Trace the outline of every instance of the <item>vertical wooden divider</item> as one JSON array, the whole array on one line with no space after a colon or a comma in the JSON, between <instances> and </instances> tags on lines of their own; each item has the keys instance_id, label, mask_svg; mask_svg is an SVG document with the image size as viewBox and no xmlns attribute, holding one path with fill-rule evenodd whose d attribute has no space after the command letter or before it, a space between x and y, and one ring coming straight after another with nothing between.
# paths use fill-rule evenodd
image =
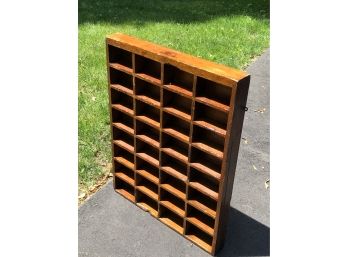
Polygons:
<instances>
[{"instance_id":1,"label":"vertical wooden divider","mask_svg":"<svg viewBox=\"0 0 348 257\"><path fill-rule=\"evenodd\" d=\"M214 255L222 248L226 232L231 197L250 78L245 72L237 70L131 37L117 33L106 38L106 45L110 122L113 165L113 185L116 192L146 211L163 223L209 253Z\"/></svg>"}]
</instances>

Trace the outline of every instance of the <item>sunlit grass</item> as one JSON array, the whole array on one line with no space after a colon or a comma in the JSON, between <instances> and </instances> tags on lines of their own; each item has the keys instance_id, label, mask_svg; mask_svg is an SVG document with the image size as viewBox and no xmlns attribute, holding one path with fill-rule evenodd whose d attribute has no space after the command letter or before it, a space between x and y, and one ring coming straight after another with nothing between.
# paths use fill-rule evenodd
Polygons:
<instances>
[{"instance_id":1,"label":"sunlit grass","mask_svg":"<svg viewBox=\"0 0 348 257\"><path fill-rule=\"evenodd\" d=\"M210 1L129 1L107 0L96 1L88 0L79 0L79 126L79 189L83 190L92 185L107 171L111 160L110 133L109 121L105 47L105 36L117 32L121 32L170 47L187 53L240 69L244 68L257 56L269 47L269 2L264 0Z\"/></svg>"}]
</instances>

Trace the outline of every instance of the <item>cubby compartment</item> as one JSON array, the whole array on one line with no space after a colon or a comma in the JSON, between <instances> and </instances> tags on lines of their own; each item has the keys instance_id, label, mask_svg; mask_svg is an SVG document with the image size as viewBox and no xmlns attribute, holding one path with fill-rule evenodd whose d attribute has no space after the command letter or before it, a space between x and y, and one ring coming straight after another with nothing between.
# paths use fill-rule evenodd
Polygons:
<instances>
[{"instance_id":1,"label":"cubby compartment","mask_svg":"<svg viewBox=\"0 0 348 257\"><path fill-rule=\"evenodd\" d=\"M137 158L136 161L136 172L150 181L156 184L159 184L159 168L155 166L154 166L140 158Z\"/></svg>"},{"instance_id":2,"label":"cubby compartment","mask_svg":"<svg viewBox=\"0 0 348 257\"><path fill-rule=\"evenodd\" d=\"M187 221L187 225L186 234L185 232L186 237L190 239L190 240L204 249L209 252L211 252L212 248L212 244L213 238L212 236L206 233L192 224L188 222Z\"/></svg>"},{"instance_id":3,"label":"cubby compartment","mask_svg":"<svg viewBox=\"0 0 348 257\"><path fill-rule=\"evenodd\" d=\"M161 155L161 162L162 162L161 166L161 170L166 173L184 182L188 181L187 180L187 168L186 164L185 164L177 159L176 159L169 155L164 152L162 152Z\"/></svg>"},{"instance_id":4,"label":"cubby compartment","mask_svg":"<svg viewBox=\"0 0 348 257\"><path fill-rule=\"evenodd\" d=\"M163 110L181 119L183 119L189 122L191 121L191 112L192 100L175 93L164 88L163 93Z\"/></svg>"},{"instance_id":5,"label":"cubby compartment","mask_svg":"<svg viewBox=\"0 0 348 257\"><path fill-rule=\"evenodd\" d=\"M136 142L136 152L137 156L154 166L159 167L159 149L152 146L148 144L141 140L137 139Z\"/></svg>"},{"instance_id":6,"label":"cubby compartment","mask_svg":"<svg viewBox=\"0 0 348 257\"><path fill-rule=\"evenodd\" d=\"M159 212L159 219L164 223L179 233L183 234L184 231L183 226L184 221L183 218L178 215L166 207L162 205L160 205Z\"/></svg>"},{"instance_id":7,"label":"cubby compartment","mask_svg":"<svg viewBox=\"0 0 348 257\"><path fill-rule=\"evenodd\" d=\"M225 138L209 130L208 130L196 125L193 126L192 145L195 147L203 151L208 154L212 155L217 158L222 159L223 157L224 146L224 142Z\"/></svg>"},{"instance_id":8,"label":"cubby compartment","mask_svg":"<svg viewBox=\"0 0 348 257\"><path fill-rule=\"evenodd\" d=\"M115 191L117 192L129 200L133 202L135 201L134 188L135 187L133 187L123 180L115 176L114 179L114 183Z\"/></svg>"},{"instance_id":9,"label":"cubby compartment","mask_svg":"<svg viewBox=\"0 0 348 257\"><path fill-rule=\"evenodd\" d=\"M225 112L229 112L230 99L231 101L232 88L223 85L204 78L198 77L197 78L196 91L196 95L195 100Z\"/></svg>"},{"instance_id":10,"label":"cubby compartment","mask_svg":"<svg viewBox=\"0 0 348 257\"><path fill-rule=\"evenodd\" d=\"M190 187L188 189L188 204L192 206L206 214L214 219L216 218L216 216L217 202L194 188Z\"/></svg>"},{"instance_id":11,"label":"cubby compartment","mask_svg":"<svg viewBox=\"0 0 348 257\"><path fill-rule=\"evenodd\" d=\"M193 74L184 71L177 68L177 67L167 64L165 65L164 66L164 87L169 90L176 93L186 97L191 98L193 94L192 95L193 87L193 78L194 78Z\"/></svg>"},{"instance_id":12,"label":"cubby compartment","mask_svg":"<svg viewBox=\"0 0 348 257\"><path fill-rule=\"evenodd\" d=\"M192 224L193 224L197 227L205 232L211 236L215 235L214 234L214 228L215 220L211 217L205 214L199 210L189 205L187 211L187 220Z\"/></svg>"},{"instance_id":13,"label":"cubby compartment","mask_svg":"<svg viewBox=\"0 0 348 257\"><path fill-rule=\"evenodd\" d=\"M169 192L179 198L183 200L187 199L186 198L186 185L183 181L178 179L178 178L172 176L167 173L162 173L161 175L161 179L160 184L161 182L161 188Z\"/></svg>"},{"instance_id":14,"label":"cubby compartment","mask_svg":"<svg viewBox=\"0 0 348 257\"><path fill-rule=\"evenodd\" d=\"M113 143L119 147L124 148L122 149L126 150L131 153L134 153L134 138L130 135L122 130L120 130L114 127L113 130Z\"/></svg>"},{"instance_id":15,"label":"cubby compartment","mask_svg":"<svg viewBox=\"0 0 348 257\"><path fill-rule=\"evenodd\" d=\"M163 116L162 125L163 130L162 131L186 143L189 143L190 123L178 118L177 117L167 113L163 112Z\"/></svg>"},{"instance_id":16,"label":"cubby compartment","mask_svg":"<svg viewBox=\"0 0 348 257\"><path fill-rule=\"evenodd\" d=\"M158 185L152 182L144 177L138 173L136 173L136 189L147 195L149 197L153 199L154 200L158 201Z\"/></svg>"},{"instance_id":17,"label":"cubby compartment","mask_svg":"<svg viewBox=\"0 0 348 257\"><path fill-rule=\"evenodd\" d=\"M109 71L110 71L110 87L115 90L125 93L129 95L133 95L133 79L132 75L130 75L121 71L114 69L111 67Z\"/></svg>"},{"instance_id":18,"label":"cubby compartment","mask_svg":"<svg viewBox=\"0 0 348 257\"><path fill-rule=\"evenodd\" d=\"M138 78L136 78L135 81L135 90L136 98L146 103L158 108L160 107L160 87L156 85L154 85Z\"/></svg>"},{"instance_id":19,"label":"cubby compartment","mask_svg":"<svg viewBox=\"0 0 348 257\"><path fill-rule=\"evenodd\" d=\"M147 195L138 190L137 189L136 196L136 201L138 206L139 206L145 211L149 212L152 216L157 217L158 217L158 202L154 200Z\"/></svg>"},{"instance_id":20,"label":"cubby compartment","mask_svg":"<svg viewBox=\"0 0 348 257\"><path fill-rule=\"evenodd\" d=\"M116 109L113 109L111 110L112 114L112 123L114 132L115 132L115 128L123 131L133 136L134 134L134 119L128 115Z\"/></svg>"},{"instance_id":21,"label":"cubby compartment","mask_svg":"<svg viewBox=\"0 0 348 257\"><path fill-rule=\"evenodd\" d=\"M116 68L125 72L132 73L132 53L123 49L110 45L108 45L109 59L110 66Z\"/></svg>"},{"instance_id":22,"label":"cubby compartment","mask_svg":"<svg viewBox=\"0 0 348 257\"><path fill-rule=\"evenodd\" d=\"M217 180L220 180L221 176L222 160L219 159L209 154L194 147L192 147L191 150L191 157L190 166L196 169L202 173L214 178Z\"/></svg>"},{"instance_id":23,"label":"cubby compartment","mask_svg":"<svg viewBox=\"0 0 348 257\"><path fill-rule=\"evenodd\" d=\"M162 134L162 145L161 150L167 154L185 163L189 162L188 161L188 148L189 148L188 144L181 141L177 139L172 136L166 134Z\"/></svg>"},{"instance_id":24,"label":"cubby compartment","mask_svg":"<svg viewBox=\"0 0 348 257\"><path fill-rule=\"evenodd\" d=\"M158 62L145 57L139 55L135 55L135 70L136 76L151 83L153 83L159 85L161 84L161 64Z\"/></svg>"},{"instance_id":25,"label":"cubby compartment","mask_svg":"<svg viewBox=\"0 0 348 257\"><path fill-rule=\"evenodd\" d=\"M157 129L161 128L160 127L160 110L150 105L145 103L138 100L136 102L136 118L141 121Z\"/></svg>"},{"instance_id":26,"label":"cubby compartment","mask_svg":"<svg viewBox=\"0 0 348 257\"><path fill-rule=\"evenodd\" d=\"M165 190L161 189L160 192L160 204L161 204L169 209L174 212L181 217L184 217L185 215L185 202L181 199L172 194Z\"/></svg>"},{"instance_id":27,"label":"cubby compartment","mask_svg":"<svg viewBox=\"0 0 348 257\"><path fill-rule=\"evenodd\" d=\"M213 200L217 201L218 199L219 186L219 182L215 179L208 175L204 174L201 172L191 167L190 173L189 182L190 187L192 187L213 199Z\"/></svg>"},{"instance_id":28,"label":"cubby compartment","mask_svg":"<svg viewBox=\"0 0 348 257\"><path fill-rule=\"evenodd\" d=\"M119 179L121 179L132 186L135 186L134 175L134 171L128 168L122 164L115 161L114 162L115 172L115 176Z\"/></svg>"},{"instance_id":29,"label":"cubby compartment","mask_svg":"<svg viewBox=\"0 0 348 257\"><path fill-rule=\"evenodd\" d=\"M114 160L128 168L134 170L134 154L133 154L121 147L115 144L113 144Z\"/></svg>"},{"instance_id":30,"label":"cubby compartment","mask_svg":"<svg viewBox=\"0 0 348 257\"><path fill-rule=\"evenodd\" d=\"M136 137L157 148L161 147L160 146L160 142L159 144L160 138L160 134L159 130L154 128L139 120L137 120L136 123Z\"/></svg>"},{"instance_id":31,"label":"cubby compartment","mask_svg":"<svg viewBox=\"0 0 348 257\"><path fill-rule=\"evenodd\" d=\"M211 131L221 136L226 136L228 113L223 112L201 103L197 102L195 102L195 106L194 123L195 124Z\"/></svg>"}]
</instances>

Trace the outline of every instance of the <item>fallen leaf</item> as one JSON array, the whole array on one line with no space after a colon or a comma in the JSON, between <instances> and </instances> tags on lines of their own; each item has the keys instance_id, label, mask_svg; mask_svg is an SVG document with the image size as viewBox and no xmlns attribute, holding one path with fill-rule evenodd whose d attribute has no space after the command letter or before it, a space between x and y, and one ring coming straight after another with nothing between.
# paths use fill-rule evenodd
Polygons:
<instances>
[{"instance_id":1,"label":"fallen leaf","mask_svg":"<svg viewBox=\"0 0 348 257\"><path fill-rule=\"evenodd\" d=\"M257 170L256 166L254 165L252 165L254 170Z\"/></svg>"},{"instance_id":2,"label":"fallen leaf","mask_svg":"<svg viewBox=\"0 0 348 257\"><path fill-rule=\"evenodd\" d=\"M243 142L246 144L248 144L248 142L247 138L242 138Z\"/></svg>"},{"instance_id":3,"label":"fallen leaf","mask_svg":"<svg viewBox=\"0 0 348 257\"><path fill-rule=\"evenodd\" d=\"M80 199L84 198L86 195L86 193L82 193L77 197Z\"/></svg>"},{"instance_id":4,"label":"fallen leaf","mask_svg":"<svg viewBox=\"0 0 348 257\"><path fill-rule=\"evenodd\" d=\"M269 179L265 181L265 187L267 190L270 186L270 180Z\"/></svg>"},{"instance_id":5,"label":"fallen leaf","mask_svg":"<svg viewBox=\"0 0 348 257\"><path fill-rule=\"evenodd\" d=\"M96 101L96 97L92 97L92 101Z\"/></svg>"}]
</instances>

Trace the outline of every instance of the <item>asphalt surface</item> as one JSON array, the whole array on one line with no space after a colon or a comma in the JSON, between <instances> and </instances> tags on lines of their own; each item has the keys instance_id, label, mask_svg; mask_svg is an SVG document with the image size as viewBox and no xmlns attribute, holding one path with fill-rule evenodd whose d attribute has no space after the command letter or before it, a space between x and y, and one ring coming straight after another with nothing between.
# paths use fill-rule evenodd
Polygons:
<instances>
[{"instance_id":1,"label":"asphalt surface","mask_svg":"<svg viewBox=\"0 0 348 257\"><path fill-rule=\"evenodd\" d=\"M265 187L265 181L269 179L269 116L269 49L264 54L251 64L247 70L251 75L251 81L247 105L249 109L245 116L242 137L232 198L230 206L228 231L224 248L216 255L221 257L234 256L269 256L269 238L270 234L269 223L269 211L270 189ZM113 191L111 182L110 182L84 203L79 209L79 256L104 257L172 257L176 256L201 257L210 255L181 236L148 214Z\"/></svg>"}]
</instances>

